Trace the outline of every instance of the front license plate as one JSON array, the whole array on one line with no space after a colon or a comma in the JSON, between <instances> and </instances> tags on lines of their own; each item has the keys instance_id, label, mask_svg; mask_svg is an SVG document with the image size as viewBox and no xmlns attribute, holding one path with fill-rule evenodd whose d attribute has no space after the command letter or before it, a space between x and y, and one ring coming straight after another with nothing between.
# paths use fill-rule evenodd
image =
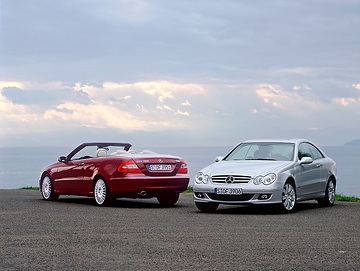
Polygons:
<instances>
[{"instance_id":1,"label":"front license plate","mask_svg":"<svg viewBox=\"0 0 360 271\"><path fill-rule=\"evenodd\" d=\"M150 171L171 171L171 165L165 164L149 164L151 165L147 165L147 169Z\"/></svg>"},{"instance_id":2,"label":"front license plate","mask_svg":"<svg viewBox=\"0 0 360 271\"><path fill-rule=\"evenodd\" d=\"M242 191L243 192L241 188L215 188L214 193L217 194L235 195L242 195Z\"/></svg>"}]
</instances>

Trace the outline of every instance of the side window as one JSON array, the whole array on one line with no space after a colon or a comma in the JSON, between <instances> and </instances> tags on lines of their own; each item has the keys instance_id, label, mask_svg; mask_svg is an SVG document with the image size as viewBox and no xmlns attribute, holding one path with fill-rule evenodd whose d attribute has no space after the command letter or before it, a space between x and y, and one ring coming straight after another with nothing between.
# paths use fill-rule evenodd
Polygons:
<instances>
[{"instance_id":1,"label":"side window","mask_svg":"<svg viewBox=\"0 0 360 271\"><path fill-rule=\"evenodd\" d=\"M313 145L309 145L309 147L313 156L313 158L314 160L319 159L324 157L322 153L315 147Z\"/></svg>"},{"instance_id":2,"label":"side window","mask_svg":"<svg viewBox=\"0 0 360 271\"><path fill-rule=\"evenodd\" d=\"M72 160L78 160L91 158L96 157L96 153L97 147L95 146L88 146L86 147L85 147L75 154L71 159Z\"/></svg>"},{"instance_id":3,"label":"side window","mask_svg":"<svg viewBox=\"0 0 360 271\"><path fill-rule=\"evenodd\" d=\"M299 160L300 160L304 157L310 157L314 159L314 156L313 158L312 153L310 149L310 145L306 143L302 143L299 145L298 156Z\"/></svg>"}]
</instances>

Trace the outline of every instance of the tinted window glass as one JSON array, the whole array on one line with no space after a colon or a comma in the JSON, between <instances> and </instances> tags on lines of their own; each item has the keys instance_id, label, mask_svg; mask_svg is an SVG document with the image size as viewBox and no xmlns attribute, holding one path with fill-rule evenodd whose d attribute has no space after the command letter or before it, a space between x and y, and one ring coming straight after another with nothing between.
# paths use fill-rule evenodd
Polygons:
<instances>
[{"instance_id":1,"label":"tinted window glass","mask_svg":"<svg viewBox=\"0 0 360 271\"><path fill-rule=\"evenodd\" d=\"M313 157L312 153L310 149L310 145L306 143L302 143L299 145L298 156L299 160L300 160L304 157L309 157L313 158Z\"/></svg>"},{"instance_id":2,"label":"tinted window glass","mask_svg":"<svg viewBox=\"0 0 360 271\"><path fill-rule=\"evenodd\" d=\"M311 151L313 156L314 160L317 159L323 158L324 157L322 153L314 146L313 145L309 145Z\"/></svg>"},{"instance_id":3,"label":"tinted window glass","mask_svg":"<svg viewBox=\"0 0 360 271\"><path fill-rule=\"evenodd\" d=\"M301 143L299 146L299 151L298 155L300 160L303 157L310 157L314 159L315 160L324 157L322 153L314 146L308 143Z\"/></svg>"}]
</instances>

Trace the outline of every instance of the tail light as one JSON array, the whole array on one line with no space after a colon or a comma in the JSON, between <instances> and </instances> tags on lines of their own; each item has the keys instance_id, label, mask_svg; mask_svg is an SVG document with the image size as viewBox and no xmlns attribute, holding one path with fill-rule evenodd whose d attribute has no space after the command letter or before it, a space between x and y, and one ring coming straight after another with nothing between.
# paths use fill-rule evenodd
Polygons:
<instances>
[{"instance_id":1,"label":"tail light","mask_svg":"<svg viewBox=\"0 0 360 271\"><path fill-rule=\"evenodd\" d=\"M179 174L186 174L188 173L188 169L187 164L183 159L181 162L181 165L178 171Z\"/></svg>"},{"instance_id":2,"label":"tail light","mask_svg":"<svg viewBox=\"0 0 360 271\"><path fill-rule=\"evenodd\" d=\"M131 173L141 173L141 171L137 165L133 160L128 160L120 164L117 170L118 170L118 172L126 174Z\"/></svg>"}]
</instances>

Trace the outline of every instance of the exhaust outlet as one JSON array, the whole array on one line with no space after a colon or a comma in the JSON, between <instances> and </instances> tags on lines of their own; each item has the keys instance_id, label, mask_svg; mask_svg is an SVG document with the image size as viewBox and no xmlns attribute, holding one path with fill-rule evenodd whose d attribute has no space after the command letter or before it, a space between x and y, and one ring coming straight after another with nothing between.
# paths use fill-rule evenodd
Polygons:
<instances>
[{"instance_id":1,"label":"exhaust outlet","mask_svg":"<svg viewBox=\"0 0 360 271\"><path fill-rule=\"evenodd\" d=\"M142 191L137 194L143 197L144 197L148 194L147 193L146 191Z\"/></svg>"}]
</instances>

